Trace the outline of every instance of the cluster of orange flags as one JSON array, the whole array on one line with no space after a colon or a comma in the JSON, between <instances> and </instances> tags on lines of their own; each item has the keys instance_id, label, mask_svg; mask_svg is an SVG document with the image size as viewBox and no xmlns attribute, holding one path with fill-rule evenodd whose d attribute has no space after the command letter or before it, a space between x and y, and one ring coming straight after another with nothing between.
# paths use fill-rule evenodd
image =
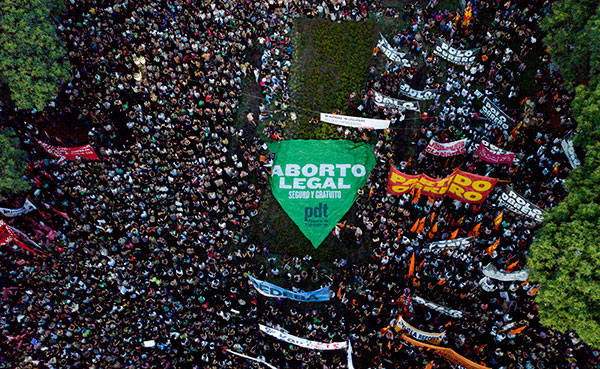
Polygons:
<instances>
[{"instance_id":1,"label":"cluster of orange flags","mask_svg":"<svg viewBox=\"0 0 600 369\"><path fill-rule=\"evenodd\" d=\"M413 226L411 227L410 231L414 233L420 234L423 230L425 223L426 217L423 217L415 222Z\"/></svg>"}]
</instances>

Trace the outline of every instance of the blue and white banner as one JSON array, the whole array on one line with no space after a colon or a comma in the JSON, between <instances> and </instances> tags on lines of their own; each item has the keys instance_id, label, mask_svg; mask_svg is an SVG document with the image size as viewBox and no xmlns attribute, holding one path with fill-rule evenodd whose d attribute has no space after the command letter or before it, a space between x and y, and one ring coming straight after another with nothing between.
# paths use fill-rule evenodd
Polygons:
<instances>
[{"instance_id":1,"label":"blue and white banner","mask_svg":"<svg viewBox=\"0 0 600 369\"><path fill-rule=\"evenodd\" d=\"M324 287L318 290L307 292L293 292L283 288L267 282L256 279L249 275L250 282L260 294L268 297L281 298L286 298L298 301L307 302L321 302L330 300L330 286Z\"/></svg>"}]
</instances>

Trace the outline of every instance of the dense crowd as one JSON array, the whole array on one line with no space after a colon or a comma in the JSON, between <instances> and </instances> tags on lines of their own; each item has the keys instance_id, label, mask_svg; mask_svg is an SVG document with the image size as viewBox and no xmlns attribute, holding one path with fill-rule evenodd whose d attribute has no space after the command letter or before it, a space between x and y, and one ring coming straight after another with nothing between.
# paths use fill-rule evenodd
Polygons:
<instances>
[{"instance_id":1,"label":"dense crowd","mask_svg":"<svg viewBox=\"0 0 600 369\"><path fill-rule=\"evenodd\" d=\"M562 87L560 75L545 53L535 65L525 65L527 55L541 49L540 19L549 9L550 1L475 1L472 23L464 27L452 11L438 10L436 1L410 2L400 9L369 1L250 0L216 1L86 0L69 2L57 30L67 44L74 73L72 81L62 86L58 97L43 112L17 112L5 98L1 103L3 126L14 128L29 154L28 179L32 186L29 197L39 210L5 221L43 247L48 256L39 259L14 247L0 249L0 368L236 368L252 366L249 361L224 351L228 349L262 359L279 368L345 368L346 352L307 350L259 333L259 322L307 339L324 342L351 340L355 368L450 368L455 364L403 341L393 329L386 329L400 313L412 326L427 332L447 333L441 345L492 368L600 368L600 353L581 343L574 334L560 334L539 325L534 298L538 286L528 282L504 282L482 277L481 269L490 262L500 270L523 270L537 224L504 210L501 227L493 222L500 210L497 190L481 206L445 199L414 199L415 194L388 196L386 186L390 164L407 173L443 177L456 168L510 182L515 191L545 210L557 204L567 194L562 186L570 168L559 141L576 128L568 108L572 96ZM414 67L404 68L388 61L383 74L371 73L367 88L348 98L357 114L399 120L387 132L347 130L348 139L375 141L377 164L360 196L358 224L339 224L339 239L350 247L369 241L373 246L369 258L358 266L340 258L331 271L310 257L272 256L269 245L255 242L248 231L268 187L267 148L257 132L256 121L270 120L276 110L293 121L288 84L292 51L292 20L301 16L328 18L332 21L363 21L370 16L393 18L411 25L396 35L385 35L397 49L412 55ZM261 297L248 282L249 274L266 281L277 279L290 290L301 284L318 288L331 285L332 302L306 303ZM372 91L403 100L398 84L404 79L415 89L438 89L440 98L422 105L421 113L395 111L375 105ZM430 51L440 37L459 49L481 47L477 65L464 67L447 63ZM242 125L234 123L242 96L242 80L250 75L261 87L264 99L255 118L251 113ZM34 139L58 146L92 145L102 159L98 161L64 161L49 157ZM480 96L488 96L514 118L518 129L502 131L480 116ZM472 155L481 139L517 153L519 165L489 164ZM430 139L447 142L468 138L469 154L448 159L423 153ZM478 235L470 248L430 250L428 242L449 239L457 229L456 238ZM413 302L415 296L466 313L455 319ZM528 96L519 90L519 80L529 68L536 68L535 93ZM273 140L282 138L285 127L280 118L264 128ZM4 198L1 207L17 208L24 202L22 198ZM255 47L263 51L258 63L252 64L246 54ZM428 218L423 233L410 231L417 219ZM412 254L418 263L413 277L406 278ZM59 130L72 124L82 128L86 135ZM485 250L499 238L498 248L490 254Z\"/></svg>"}]
</instances>

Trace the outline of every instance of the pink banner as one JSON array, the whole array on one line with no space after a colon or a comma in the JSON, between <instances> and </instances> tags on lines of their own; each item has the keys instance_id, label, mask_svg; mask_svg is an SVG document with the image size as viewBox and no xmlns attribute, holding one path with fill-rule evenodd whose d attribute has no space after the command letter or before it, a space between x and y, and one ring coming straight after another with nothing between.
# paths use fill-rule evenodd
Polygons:
<instances>
[{"instance_id":1,"label":"pink banner","mask_svg":"<svg viewBox=\"0 0 600 369\"><path fill-rule=\"evenodd\" d=\"M425 152L433 155L445 157L464 154L466 151L466 144L467 138L462 140L456 141L448 143L439 143L433 140L429 144L426 149Z\"/></svg>"},{"instance_id":2,"label":"pink banner","mask_svg":"<svg viewBox=\"0 0 600 369\"><path fill-rule=\"evenodd\" d=\"M476 154L483 160L490 163L505 164L512 165L515 159L515 153L510 152L497 147L486 141L482 141L477 149Z\"/></svg>"},{"instance_id":3,"label":"pink banner","mask_svg":"<svg viewBox=\"0 0 600 369\"><path fill-rule=\"evenodd\" d=\"M36 139L36 140L49 154L59 158L63 158L66 160L77 160L81 158L86 159L95 160L99 159L93 149L89 144L84 146L76 147L58 147L47 144L40 141Z\"/></svg>"}]
</instances>

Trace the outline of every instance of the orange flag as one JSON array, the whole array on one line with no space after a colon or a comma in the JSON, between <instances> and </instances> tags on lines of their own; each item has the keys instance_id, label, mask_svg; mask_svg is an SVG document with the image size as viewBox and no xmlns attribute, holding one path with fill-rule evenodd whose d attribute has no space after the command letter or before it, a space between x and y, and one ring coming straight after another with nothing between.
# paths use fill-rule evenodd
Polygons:
<instances>
[{"instance_id":1,"label":"orange flag","mask_svg":"<svg viewBox=\"0 0 600 369\"><path fill-rule=\"evenodd\" d=\"M517 261L511 264L507 267L507 272L511 272L514 267L516 267L519 262L518 259Z\"/></svg>"},{"instance_id":2,"label":"orange flag","mask_svg":"<svg viewBox=\"0 0 600 369\"><path fill-rule=\"evenodd\" d=\"M339 289L337 293L337 297L341 299L342 297L341 291L342 289L340 286Z\"/></svg>"},{"instance_id":3,"label":"orange flag","mask_svg":"<svg viewBox=\"0 0 600 369\"><path fill-rule=\"evenodd\" d=\"M436 233L438 230L438 223L436 222L433 227L432 226L431 232Z\"/></svg>"},{"instance_id":4,"label":"orange flag","mask_svg":"<svg viewBox=\"0 0 600 369\"><path fill-rule=\"evenodd\" d=\"M457 229L453 232L452 233L449 239L452 240L456 238L458 234L459 230L460 229Z\"/></svg>"},{"instance_id":5,"label":"orange flag","mask_svg":"<svg viewBox=\"0 0 600 369\"><path fill-rule=\"evenodd\" d=\"M498 230L500 225L501 225L503 218L503 211L502 209L494 219L493 221L494 223L494 229L497 230Z\"/></svg>"},{"instance_id":6,"label":"orange flag","mask_svg":"<svg viewBox=\"0 0 600 369\"><path fill-rule=\"evenodd\" d=\"M411 228L410 231L414 233L414 231L415 233L420 224L420 220L417 220Z\"/></svg>"},{"instance_id":7,"label":"orange flag","mask_svg":"<svg viewBox=\"0 0 600 369\"><path fill-rule=\"evenodd\" d=\"M540 287L538 286L536 287L535 287L528 292L529 295L531 296L535 296L537 293Z\"/></svg>"},{"instance_id":8,"label":"orange flag","mask_svg":"<svg viewBox=\"0 0 600 369\"><path fill-rule=\"evenodd\" d=\"M416 194L411 202L412 203L416 203L420 199L421 193L421 188L419 188L416 193Z\"/></svg>"},{"instance_id":9,"label":"orange flag","mask_svg":"<svg viewBox=\"0 0 600 369\"><path fill-rule=\"evenodd\" d=\"M471 234L474 236L478 236L479 234L480 229L481 225L481 223L479 223L472 229Z\"/></svg>"},{"instance_id":10,"label":"orange flag","mask_svg":"<svg viewBox=\"0 0 600 369\"><path fill-rule=\"evenodd\" d=\"M434 219L436 214L437 213L433 212L430 218L430 220L432 223Z\"/></svg>"},{"instance_id":11,"label":"orange flag","mask_svg":"<svg viewBox=\"0 0 600 369\"><path fill-rule=\"evenodd\" d=\"M417 271L421 269L420 268L424 265L425 259L423 259L420 263L418 267L417 266Z\"/></svg>"},{"instance_id":12,"label":"orange flag","mask_svg":"<svg viewBox=\"0 0 600 369\"><path fill-rule=\"evenodd\" d=\"M486 249L487 254L491 256L497 247L498 247L500 239L497 239L491 246Z\"/></svg>"},{"instance_id":13,"label":"orange flag","mask_svg":"<svg viewBox=\"0 0 600 369\"><path fill-rule=\"evenodd\" d=\"M439 281L438 281L437 285L442 285L446 283L446 279L444 278L443 278Z\"/></svg>"},{"instance_id":14,"label":"orange flag","mask_svg":"<svg viewBox=\"0 0 600 369\"><path fill-rule=\"evenodd\" d=\"M413 252L412 256L411 256L409 268L408 275L409 278L413 276L414 275L415 263L415 253Z\"/></svg>"},{"instance_id":15,"label":"orange flag","mask_svg":"<svg viewBox=\"0 0 600 369\"><path fill-rule=\"evenodd\" d=\"M411 166L412 160L412 156L410 156L407 162L406 166L407 168Z\"/></svg>"},{"instance_id":16,"label":"orange flag","mask_svg":"<svg viewBox=\"0 0 600 369\"><path fill-rule=\"evenodd\" d=\"M526 327L527 326L523 326L521 327L520 327L510 331L509 334L511 335L515 335L522 332Z\"/></svg>"},{"instance_id":17,"label":"orange flag","mask_svg":"<svg viewBox=\"0 0 600 369\"><path fill-rule=\"evenodd\" d=\"M421 234L421 233L423 230L425 223L425 218L422 218L422 221L421 221L417 230L417 234Z\"/></svg>"}]
</instances>

